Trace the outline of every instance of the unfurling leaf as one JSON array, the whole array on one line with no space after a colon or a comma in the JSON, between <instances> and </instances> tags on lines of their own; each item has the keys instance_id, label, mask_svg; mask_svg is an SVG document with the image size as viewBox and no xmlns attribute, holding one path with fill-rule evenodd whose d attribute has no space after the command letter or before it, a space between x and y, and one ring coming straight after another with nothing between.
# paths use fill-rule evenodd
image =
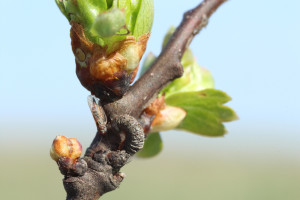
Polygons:
<instances>
[{"instance_id":1,"label":"unfurling leaf","mask_svg":"<svg viewBox=\"0 0 300 200\"><path fill-rule=\"evenodd\" d=\"M207 89L202 91L192 92L183 92L174 94L165 99L167 105L177 106L183 108L187 113L186 117L176 129L186 130L187 131L206 136L223 136L226 132L223 122L227 122L232 121L238 119L237 115L232 109L222 104L226 103L232 99L225 93L219 90L211 89Z\"/></svg>"},{"instance_id":2,"label":"unfurling leaf","mask_svg":"<svg viewBox=\"0 0 300 200\"><path fill-rule=\"evenodd\" d=\"M182 92L194 91L198 91L209 88L213 88L214 86L214 81L212 76L210 72L206 69L198 65L190 49L187 49L184 54L183 59L182 57L181 63L184 69L184 73L183 76L173 81L168 85L161 91L161 94L164 94L166 98L167 97L175 93Z\"/></svg>"},{"instance_id":3,"label":"unfurling leaf","mask_svg":"<svg viewBox=\"0 0 300 200\"><path fill-rule=\"evenodd\" d=\"M230 108L224 105L222 105L231 100L231 98L225 93L219 90L214 89L214 81L210 72L206 69L198 65L194 56L190 49L186 49L181 60L181 63L184 69L183 77L176 79L164 88L161 91L159 96L164 98L165 102L165 107L160 108L160 110L152 115L155 115L150 132L164 131L174 129L184 130L201 135L215 137L222 136L227 132L222 122L227 122L235 120L238 118L235 112ZM141 71L141 75L149 68L156 58L153 54L149 54L145 60ZM165 37L163 43L163 49L170 39L176 28L171 27ZM155 140L149 139L147 143L147 149L155 148ZM175 108L184 112L175 112L168 108ZM147 114L149 107L145 111ZM149 152L146 149L145 152Z\"/></svg>"},{"instance_id":4,"label":"unfurling leaf","mask_svg":"<svg viewBox=\"0 0 300 200\"><path fill-rule=\"evenodd\" d=\"M163 145L161 137L159 133L157 132L153 133L149 133L149 134L146 139L144 145L143 149L136 154L138 157L147 158L153 157L160 153L163 147Z\"/></svg>"},{"instance_id":5,"label":"unfurling leaf","mask_svg":"<svg viewBox=\"0 0 300 200\"><path fill-rule=\"evenodd\" d=\"M109 37L117 34L120 30L126 26L126 21L125 14L122 10L115 8L112 9L106 12L100 13L96 18L92 26L91 31L94 35L98 35L97 34L101 37Z\"/></svg>"}]
</instances>

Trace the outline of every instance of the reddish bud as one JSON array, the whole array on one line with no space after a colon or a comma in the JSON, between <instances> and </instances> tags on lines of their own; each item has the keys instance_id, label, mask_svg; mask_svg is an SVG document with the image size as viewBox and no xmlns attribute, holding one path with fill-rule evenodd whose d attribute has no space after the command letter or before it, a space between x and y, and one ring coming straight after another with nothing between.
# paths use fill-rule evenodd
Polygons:
<instances>
[{"instance_id":1,"label":"reddish bud","mask_svg":"<svg viewBox=\"0 0 300 200\"><path fill-rule=\"evenodd\" d=\"M57 135L53 142L52 146L50 150L50 154L51 158L57 162L61 157L65 157L70 159L73 160L77 160L81 155L82 151L82 147L78 140L75 138L68 138L64 136L60 135Z\"/></svg>"}]
</instances>

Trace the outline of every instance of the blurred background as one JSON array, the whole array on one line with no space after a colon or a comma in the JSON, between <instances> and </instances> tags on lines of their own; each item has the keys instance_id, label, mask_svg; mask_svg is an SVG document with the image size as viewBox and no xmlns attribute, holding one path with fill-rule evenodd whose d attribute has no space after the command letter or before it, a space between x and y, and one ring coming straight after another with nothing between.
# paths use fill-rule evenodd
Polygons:
<instances>
[{"instance_id":1,"label":"blurred background","mask_svg":"<svg viewBox=\"0 0 300 200\"><path fill-rule=\"evenodd\" d=\"M227 92L233 99L228 105L235 109L241 120L226 124L228 134L221 138L210 138L179 131L171 131L163 133L164 149L160 155L152 159L135 159L122 170L128 175L119 189L105 195L102 199L173 199L242 200L300 200L300 118L299 90L300 56L300 15L299 11L300 1L259 0L245 1L231 0L223 5L211 18L207 27L193 40L191 47L197 58L199 64L209 69L215 78L216 88ZM0 199L41 199L48 200L66 198L62 183L62 176L59 172L55 163L50 159L49 151L52 141L58 134L78 138L86 149L97 131L86 101L87 93L76 78L74 58L71 51L68 22L60 12L54 1L2 1L0 4L0 122ZM163 1L155 0L155 19L147 51L159 55L163 37L170 26L179 24L185 11L196 6L201 0L175 1Z\"/></svg>"}]
</instances>

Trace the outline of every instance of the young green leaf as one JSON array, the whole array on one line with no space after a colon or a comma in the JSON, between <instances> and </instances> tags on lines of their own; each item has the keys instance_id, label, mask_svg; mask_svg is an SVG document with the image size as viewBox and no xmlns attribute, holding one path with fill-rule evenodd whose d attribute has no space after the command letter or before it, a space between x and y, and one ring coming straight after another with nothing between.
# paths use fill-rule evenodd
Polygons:
<instances>
[{"instance_id":1,"label":"young green leaf","mask_svg":"<svg viewBox=\"0 0 300 200\"><path fill-rule=\"evenodd\" d=\"M143 149L136 154L139 157L144 158L148 158L153 157L160 153L162 151L163 145L161 137L159 133L157 132L153 133L149 133L149 134L145 141Z\"/></svg>"},{"instance_id":2,"label":"young green leaf","mask_svg":"<svg viewBox=\"0 0 300 200\"><path fill-rule=\"evenodd\" d=\"M168 85L161 91L161 94L165 94L165 98L173 94L180 92L200 91L201 90L214 87L214 81L212 76L210 72L204 68L199 66L193 59L188 65L183 65L184 69L184 73L183 76L173 81ZM190 57L189 52L188 50L186 55ZM188 60L184 62L188 63Z\"/></svg>"},{"instance_id":3,"label":"young green leaf","mask_svg":"<svg viewBox=\"0 0 300 200\"><path fill-rule=\"evenodd\" d=\"M154 9L153 0L142 0L140 3L138 12L136 15L136 19L134 25L133 35L137 38L146 33L149 33L152 27L153 20L154 16ZM134 17L134 14L133 15Z\"/></svg>"},{"instance_id":4,"label":"young green leaf","mask_svg":"<svg viewBox=\"0 0 300 200\"><path fill-rule=\"evenodd\" d=\"M187 113L186 117L176 129L186 130L194 133L206 136L223 136L226 132L223 122L227 122L232 121L238 119L237 114L229 107L222 105L232 99L227 94L219 90L209 89L200 91L192 92L187 92L175 93L169 96L165 100L167 105L175 106L183 108Z\"/></svg>"},{"instance_id":5,"label":"young green leaf","mask_svg":"<svg viewBox=\"0 0 300 200\"><path fill-rule=\"evenodd\" d=\"M95 20L91 29L91 32L95 35L97 34L102 37L109 37L117 34L120 30L126 26L125 15L125 13L119 9L115 8L112 9L106 12L104 12L98 15Z\"/></svg>"}]
</instances>

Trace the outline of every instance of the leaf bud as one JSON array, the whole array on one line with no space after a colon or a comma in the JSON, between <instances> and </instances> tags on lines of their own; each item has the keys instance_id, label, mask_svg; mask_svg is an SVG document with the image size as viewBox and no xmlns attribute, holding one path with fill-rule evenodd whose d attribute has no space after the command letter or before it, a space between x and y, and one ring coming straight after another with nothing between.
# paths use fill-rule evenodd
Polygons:
<instances>
[{"instance_id":1,"label":"leaf bud","mask_svg":"<svg viewBox=\"0 0 300 200\"><path fill-rule=\"evenodd\" d=\"M76 64L76 73L82 85L88 90L100 98L105 98L104 92L108 96L118 98L126 92L134 79L138 70L139 63L144 53L153 23L153 0L116 0L112 1L76 0L55 0L59 8L69 21L71 25L71 42Z\"/></svg>"},{"instance_id":2,"label":"leaf bud","mask_svg":"<svg viewBox=\"0 0 300 200\"><path fill-rule=\"evenodd\" d=\"M185 117L186 115L186 111L179 107L170 106L166 105L164 109L160 110L160 111L155 117L152 123L152 127L151 132L165 131L169 130L174 129L180 124Z\"/></svg>"},{"instance_id":3,"label":"leaf bud","mask_svg":"<svg viewBox=\"0 0 300 200\"><path fill-rule=\"evenodd\" d=\"M64 136L60 135L57 135L52 144L50 151L50 155L53 160L57 162L58 162L59 159L63 157L68 158L74 161L76 161L81 155L82 151L82 147L78 140L75 138L68 138Z\"/></svg>"}]
</instances>

